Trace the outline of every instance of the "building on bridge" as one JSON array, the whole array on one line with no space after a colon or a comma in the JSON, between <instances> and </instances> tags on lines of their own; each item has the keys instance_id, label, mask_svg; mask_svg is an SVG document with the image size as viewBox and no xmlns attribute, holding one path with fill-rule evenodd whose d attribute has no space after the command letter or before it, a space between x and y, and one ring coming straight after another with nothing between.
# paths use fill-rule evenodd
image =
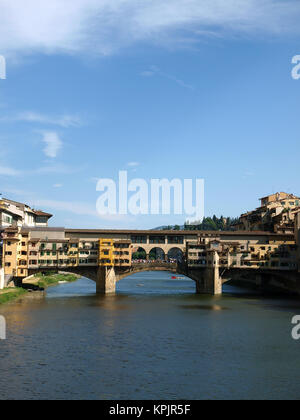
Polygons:
<instances>
[{"instance_id":1,"label":"building on bridge","mask_svg":"<svg viewBox=\"0 0 300 420\"><path fill-rule=\"evenodd\" d=\"M99 266L107 266L130 267L132 263L132 245L130 240L116 240L109 238L111 239L99 239Z\"/></svg>"},{"instance_id":2,"label":"building on bridge","mask_svg":"<svg viewBox=\"0 0 300 420\"><path fill-rule=\"evenodd\" d=\"M3 234L3 262L4 274L6 279L15 278L24 278L35 272L47 270L61 270L79 267L89 267L108 266L129 267L132 263L132 247L131 240L124 239L100 238L89 237L80 238L68 237L64 228L31 228L25 227L21 228L11 227L5 230Z\"/></svg>"},{"instance_id":3,"label":"building on bridge","mask_svg":"<svg viewBox=\"0 0 300 420\"><path fill-rule=\"evenodd\" d=\"M221 268L232 268L289 270L296 270L298 266L297 255L297 248L294 235L284 235L261 232L245 232L238 235L229 232L225 235L221 235L217 233L208 237L202 237L196 242L187 242L186 257L188 266L192 268L201 267L212 266L215 259L213 254L218 254L218 263Z\"/></svg>"},{"instance_id":4,"label":"building on bridge","mask_svg":"<svg viewBox=\"0 0 300 420\"><path fill-rule=\"evenodd\" d=\"M116 230L81 230L58 228L48 228L10 227L5 230L3 236L3 264L5 284L12 280L21 280L33 273L51 271L70 271L90 278L97 282L97 290L101 293L113 293L116 282L132 273L154 269L171 269L186 275L196 281L198 293L220 294L222 289L222 275L227 270L257 273L272 271L277 272L285 272L289 276L298 273L300 259L294 235L265 232L243 231L220 232L212 231L144 231ZM158 247L166 258L173 250L179 250L185 257L182 263L169 264L168 260L150 262L148 256ZM137 248L143 248L147 256L144 264L136 263L132 258L133 251ZM296 218L300 227L300 215Z\"/></svg>"}]
</instances>

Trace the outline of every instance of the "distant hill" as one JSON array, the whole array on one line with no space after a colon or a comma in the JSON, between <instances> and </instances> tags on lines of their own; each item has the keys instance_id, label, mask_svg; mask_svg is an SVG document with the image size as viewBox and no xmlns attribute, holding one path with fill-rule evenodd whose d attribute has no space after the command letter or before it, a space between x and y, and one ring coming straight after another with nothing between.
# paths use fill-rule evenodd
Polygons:
<instances>
[{"instance_id":1,"label":"distant hill","mask_svg":"<svg viewBox=\"0 0 300 420\"><path fill-rule=\"evenodd\" d=\"M220 218L214 215L213 217L204 218L202 222L190 224L186 223L183 225L168 225L158 227L152 230L196 230L225 231L230 231L234 230L235 225L239 219L237 218L225 217L221 216Z\"/></svg>"},{"instance_id":2,"label":"distant hill","mask_svg":"<svg viewBox=\"0 0 300 420\"><path fill-rule=\"evenodd\" d=\"M176 226L180 226L179 227L179 229L175 229L175 226L176 225L172 225L168 225L166 226L162 226L151 229L154 230L159 230L157 231L162 230L184 230L184 225L180 225L182 226L177 225Z\"/></svg>"}]
</instances>

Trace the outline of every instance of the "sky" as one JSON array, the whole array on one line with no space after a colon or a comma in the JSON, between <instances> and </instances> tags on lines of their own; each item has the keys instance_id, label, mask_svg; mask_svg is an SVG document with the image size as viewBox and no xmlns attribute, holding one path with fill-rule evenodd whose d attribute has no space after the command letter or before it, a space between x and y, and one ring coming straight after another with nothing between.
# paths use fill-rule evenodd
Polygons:
<instances>
[{"instance_id":1,"label":"sky","mask_svg":"<svg viewBox=\"0 0 300 420\"><path fill-rule=\"evenodd\" d=\"M292 58L300 53L300 1L284 0L55 0L48 2L37 0L0 0L0 54L6 58L6 79L0 81L0 192L5 197L26 203L54 214L51 225L84 228L147 228L184 222L186 215L98 215L95 206L100 193L95 189L99 178L118 179L119 170L127 170L129 179L142 178L148 182L154 178L205 179L205 215L229 216L233 217L259 206L258 199L276 191L284 191L300 195L299 166L299 150L300 80L292 79Z\"/></svg>"}]
</instances>

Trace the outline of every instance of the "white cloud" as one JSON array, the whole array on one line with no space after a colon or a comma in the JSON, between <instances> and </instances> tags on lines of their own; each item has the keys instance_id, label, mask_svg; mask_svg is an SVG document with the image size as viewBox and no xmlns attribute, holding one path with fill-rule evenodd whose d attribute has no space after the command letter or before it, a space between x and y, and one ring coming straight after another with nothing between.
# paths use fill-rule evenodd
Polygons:
<instances>
[{"instance_id":1,"label":"white cloud","mask_svg":"<svg viewBox=\"0 0 300 420\"><path fill-rule=\"evenodd\" d=\"M96 209L96 206L85 202L64 201L43 199L31 199L32 205L35 208L39 208L50 209L56 211L62 211L73 214L81 216L87 216L96 217L108 221L120 221L126 219L126 216L120 215L103 215L99 216Z\"/></svg>"},{"instance_id":2,"label":"white cloud","mask_svg":"<svg viewBox=\"0 0 300 420\"><path fill-rule=\"evenodd\" d=\"M299 31L300 4L299 0L148 0L52 0L47 2L39 0L0 0L0 53L30 54L40 52L49 54L54 53L84 54L91 53L109 54L123 47L141 41L178 45L196 41L202 37L223 36L225 32L253 34L262 33L280 34Z\"/></svg>"},{"instance_id":3,"label":"white cloud","mask_svg":"<svg viewBox=\"0 0 300 420\"><path fill-rule=\"evenodd\" d=\"M49 165L45 164L45 165L31 171L28 171L27 174L42 174L63 174L67 175L68 174L72 174L81 170L82 170L82 167L76 167L68 166L64 164L55 164Z\"/></svg>"},{"instance_id":4,"label":"white cloud","mask_svg":"<svg viewBox=\"0 0 300 420\"><path fill-rule=\"evenodd\" d=\"M79 117L75 115L71 115L67 114L60 116L51 116L38 113L31 111L25 111L18 114L14 116L6 116L0 117L0 122L25 122L34 123L55 125L60 126L64 128L73 127L77 127L81 125L81 121Z\"/></svg>"},{"instance_id":5,"label":"white cloud","mask_svg":"<svg viewBox=\"0 0 300 420\"><path fill-rule=\"evenodd\" d=\"M58 211L64 211L79 215L93 216L97 216L97 213L95 207L83 202L62 201L50 200L38 199L34 199L33 202L35 207L47 208L52 209Z\"/></svg>"},{"instance_id":6,"label":"white cloud","mask_svg":"<svg viewBox=\"0 0 300 420\"><path fill-rule=\"evenodd\" d=\"M33 169L28 170L18 169L6 166L0 164L0 176L9 176L14 177L21 176L25 177L26 176L38 175L57 174L63 174L65 175L72 174L81 170L82 168L68 166L63 164L46 164L43 166ZM59 187L62 184L55 184L55 187Z\"/></svg>"},{"instance_id":7,"label":"white cloud","mask_svg":"<svg viewBox=\"0 0 300 420\"><path fill-rule=\"evenodd\" d=\"M55 158L62 147L62 143L63 144L58 135L56 132L48 131L44 131L40 133L43 135L42 141L46 144L46 145L43 151L44 151L45 155L50 158Z\"/></svg>"},{"instance_id":8,"label":"white cloud","mask_svg":"<svg viewBox=\"0 0 300 420\"><path fill-rule=\"evenodd\" d=\"M130 167L136 167L140 166L140 163L138 162L129 162L128 165Z\"/></svg>"},{"instance_id":9,"label":"white cloud","mask_svg":"<svg viewBox=\"0 0 300 420\"><path fill-rule=\"evenodd\" d=\"M2 166L0 163L0 175L3 176L17 176L21 174L20 171L17 170L13 168L5 166Z\"/></svg>"},{"instance_id":10,"label":"white cloud","mask_svg":"<svg viewBox=\"0 0 300 420\"><path fill-rule=\"evenodd\" d=\"M57 183L59 184L55 184L54 183L53 188L62 188L63 186L63 184L61 184Z\"/></svg>"},{"instance_id":11,"label":"white cloud","mask_svg":"<svg viewBox=\"0 0 300 420\"><path fill-rule=\"evenodd\" d=\"M151 77L157 75L168 79L172 81L185 88L193 90L194 88L193 86L186 83L182 80L170 74L166 73L162 71L157 67L155 66L151 66L149 70L145 71L144 71L140 74L144 77Z\"/></svg>"}]
</instances>

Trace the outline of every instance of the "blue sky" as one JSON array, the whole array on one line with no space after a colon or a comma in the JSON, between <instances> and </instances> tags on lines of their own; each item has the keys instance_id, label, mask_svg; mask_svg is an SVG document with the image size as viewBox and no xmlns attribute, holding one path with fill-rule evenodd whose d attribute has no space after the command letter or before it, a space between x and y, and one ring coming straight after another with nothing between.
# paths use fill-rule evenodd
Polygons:
<instances>
[{"instance_id":1,"label":"blue sky","mask_svg":"<svg viewBox=\"0 0 300 420\"><path fill-rule=\"evenodd\" d=\"M22 1L0 0L2 13L0 17L0 54L7 58L7 79L0 81L0 191L6 197L22 201L55 214L51 225L88 228L147 228L184 221L184 216L151 216L99 217L96 213L96 181L100 178L117 178L119 170L128 170L129 178L205 178L205 214L234 216L258 206L258 198L278 190L300 194L299 172L299 139L300 81L291 79L292 57L300 53L299 32L300 3L292 1L255 0L219 1L189 0L185 2L167 0L138 2L134 0L104 1L100 0L52 1L51 5L35 0L29 0L26 9Z\"/></svg>"}]
</instances>

